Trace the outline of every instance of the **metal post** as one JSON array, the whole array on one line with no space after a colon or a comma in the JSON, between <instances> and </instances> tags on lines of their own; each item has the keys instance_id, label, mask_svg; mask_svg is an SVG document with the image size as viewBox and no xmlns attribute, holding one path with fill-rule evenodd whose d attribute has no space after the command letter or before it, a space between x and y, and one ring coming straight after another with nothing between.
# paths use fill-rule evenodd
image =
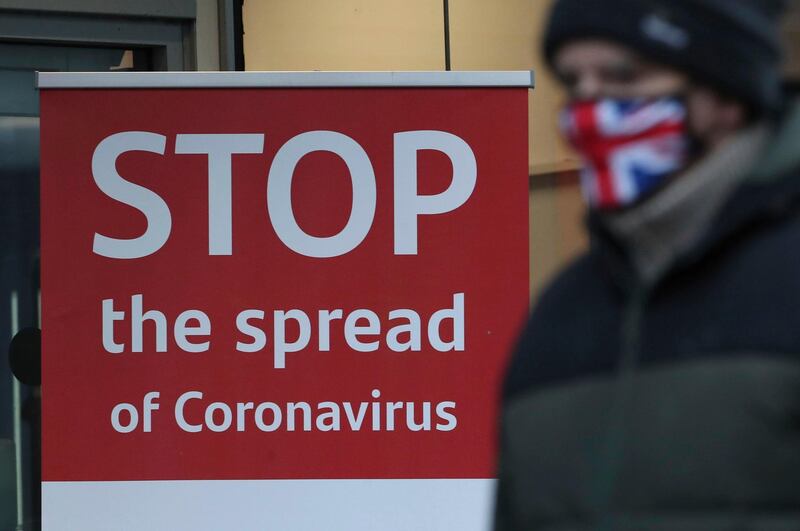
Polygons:
<instances>
[{"instance_id":1,"label":"metal post","mask_svg":"<svg viewBox=\"0 0 800 531\"><path fill-rule=\"evenodd\" d=\"M443 0L444 18L444 28L445 62L445 71L451 71L450 48L450 34L449 11L449 0Z\"/></svg>"},{"instance_id":2,"label":"metal post","mask_svg":"<svg viewBox=\"0 0 800 531\"><path fill-rule=\"evenodd\" d=\"M13 434L15 453L16 483L17 519L17 526L19 530L23 529L24 518L23 515L23 489L22 466L22 435L21 412L21 393L20 382L12 375L13 413ZM19 330L19 306L18 295L16 291L12 291L10 298L11 326L11 337L13 338Z\"/></svg>"}]
</instances>

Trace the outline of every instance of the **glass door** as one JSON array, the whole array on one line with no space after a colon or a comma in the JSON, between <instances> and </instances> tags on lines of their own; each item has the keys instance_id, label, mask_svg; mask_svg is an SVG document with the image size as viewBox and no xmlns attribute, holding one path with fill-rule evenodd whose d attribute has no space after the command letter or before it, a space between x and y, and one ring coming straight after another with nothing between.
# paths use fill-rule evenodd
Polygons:
<instances>
[{"instance_id":1,"label":"glass door","mask_svg":"<svg viewBox=\"0 0 800 531\"><path fill-rule=\"evenodd\" d=\"M35 71L101 71L128 69L149 63L146 52L114 48L21 44L0 42L0 243L0 336L6 347L15 333L22 328L39 326L39 109L35 78ZM41 501L40 496L40 388L22 384L12 376L8 363L0 363L0 531L40 530Z\"/></svg>"}]
</instances>

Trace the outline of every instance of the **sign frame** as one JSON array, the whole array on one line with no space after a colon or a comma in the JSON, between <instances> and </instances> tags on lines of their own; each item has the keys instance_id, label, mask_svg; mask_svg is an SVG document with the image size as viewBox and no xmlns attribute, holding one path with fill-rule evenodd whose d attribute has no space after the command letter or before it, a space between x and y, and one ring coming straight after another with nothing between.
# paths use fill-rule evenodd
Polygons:
<instances>
[{"instance_id":1,"label":"sign frame","mask_svg":"<svg viewBox=\"0 0 800 531\"><path fill-rule=\"evenodd\" d=\"M43 522L45 531L80 528L92 531L111 528L126 529L214 529L229 525L231 515L238 515L237 526L241 528L267 528L297 530L328 528L335 529L381 529L387 531L454 528L475 531L486 529L491 515L495 484L493 479L416 478L384 480L371 478L346 479L349 486L344 490L319 479L281 480L280 486L267 481L260 490L253 490L254 480L226 480L228 489L221 485L199 486L193 481L166 480L126 482L116 486L114 481L45 481L43 485ZM119 72L112 73L37 72L37 85L40 90L105 89L363 88L535 88L534 71L438 71L432 72ZM248 509L263 502L264 496L274 500L286 511L280 515L246 514ZM124 499L139 498L150 510L145 514L125 505ZM375 511L341 510L354 501L376 507ZM157 518L175 508L176 500L181 518ZM380 500L403 500L403 506L381 505ZM83 510L89 499L97 514L87 515ZM469 507L469 511L449 511L440 509L453 506ZM308 505L312 501L326 500L323 506ZM336 514L335 527L331 527L331 514ZM182 497L175 497L175 489L184 493ZM408 508L417 503L422 510ZM213 515L212 507L223 510ZM287 519L292 521L291 527L286 527Z\"/></svg>"}]
</instances>

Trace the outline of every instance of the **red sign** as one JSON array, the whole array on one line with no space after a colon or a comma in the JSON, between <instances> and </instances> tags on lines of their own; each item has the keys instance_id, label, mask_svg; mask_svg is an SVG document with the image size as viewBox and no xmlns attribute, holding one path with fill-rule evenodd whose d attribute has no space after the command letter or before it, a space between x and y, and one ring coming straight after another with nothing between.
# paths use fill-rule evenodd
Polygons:
<instances>
[{"instance_id":1,"label":"red sign","mask_svg":"<svg viewBox=\"0 0 800 531\"><path fill-rule=\"evenodd\" d=\"M493 478L499 382L528 301L527 89L523 88L335 88L49 88L41 94L43 380L43 466L45 524L51 503L50 529L58 529L56 508L65 505L64 482L205 481L209 480L482 479Z\"/></svg>"}]
</instances>

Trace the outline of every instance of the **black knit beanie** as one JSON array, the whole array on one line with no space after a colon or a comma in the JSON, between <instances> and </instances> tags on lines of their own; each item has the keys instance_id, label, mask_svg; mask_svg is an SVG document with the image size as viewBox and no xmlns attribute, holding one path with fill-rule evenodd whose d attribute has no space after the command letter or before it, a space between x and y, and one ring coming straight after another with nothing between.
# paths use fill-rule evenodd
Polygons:
<instances>
[{"instance_id":1,"label":"black knit beanie","mask_svg":"<svg viewBox=\"0 0 800 531\"><path fill-rule=\"evenodd\" d=\"M552 67L555 52L564 42L584 38L604 38L627 46L649 59L675 68L688 74L694 79L748 104L758 113L775 109L781 102L780 67L782 55L779 33L779 21L785 5L784 0L557 0L552 11L544 42L545 56Z\"/></svg>"}]
</instances>

